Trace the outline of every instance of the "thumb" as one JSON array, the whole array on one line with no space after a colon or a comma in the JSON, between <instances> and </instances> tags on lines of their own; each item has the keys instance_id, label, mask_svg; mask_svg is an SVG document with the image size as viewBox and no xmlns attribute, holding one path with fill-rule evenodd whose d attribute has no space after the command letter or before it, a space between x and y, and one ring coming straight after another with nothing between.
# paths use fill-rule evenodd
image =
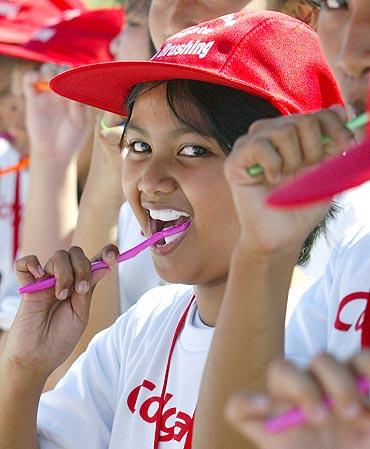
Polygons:
<instances>
[{"instance_id":1,"label":"thumb","mask_svg":"<svg viewBox=\"0 0 370 449\"><path fill-rule=\"evenodd\" d=\"M24 74L22 79L23 91L25 96L27 100L32 100L37 94L35 88L35 84L40 81L40 75L37 71L31 70L29 70Z\"/></svg>"}]
</instances>

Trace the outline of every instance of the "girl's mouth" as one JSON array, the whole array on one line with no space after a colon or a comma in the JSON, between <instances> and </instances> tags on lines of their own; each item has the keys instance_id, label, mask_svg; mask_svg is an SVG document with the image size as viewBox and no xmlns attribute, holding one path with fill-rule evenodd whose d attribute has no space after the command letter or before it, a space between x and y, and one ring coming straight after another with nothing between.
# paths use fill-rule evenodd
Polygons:
<instances>
[{"instance_id":1,"label":"girl's mouth","mask_svg":"<svg viewBox=\"0 0 370 449\"><path fill-rule=\"evenodd\" d=\"M158 210L148 209L147 211L149 215L150 227L150 231L151 235L168 228L185 223L190 221L190 215L185 212L171 209L164 209ZM166 237L163 238L153 245L154 248L163 248L181 239L187 231L187 228L186 230L177 234Z\"/></svg>"}]
</instances>

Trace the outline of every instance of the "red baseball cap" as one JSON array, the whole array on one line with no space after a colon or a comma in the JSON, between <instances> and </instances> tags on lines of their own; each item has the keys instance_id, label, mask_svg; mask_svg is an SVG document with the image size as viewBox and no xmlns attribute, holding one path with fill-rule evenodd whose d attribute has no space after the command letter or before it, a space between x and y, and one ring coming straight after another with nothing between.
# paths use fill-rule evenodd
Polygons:
<instances>
[{"instance_id":1,"label":"red baseball cap","mask_svg":"<svg viewBox=\"0 0 370 449\"><path fill-rule=\"evenodd\" d=\"M52 79L50 85L53 90L63 96L89 105L121 115L126 113L124 104L132 88L139 83L175 79L190 79L228 86L266 99L284 114L317 110L342 101L337 85L321 51L317 34L305 24L287 15L270 11L253 13L242 12L221 17L187 29L169 38L150 61L113 62L90 65L67 71Z\"/></svg>"},{"instance_id":2,"label":"red baseball cap","mask_svg":"<svg viewBox=\"0 0 370 449\"><path fill-rule=\"evenodd\" d=\"M74 10L66 11L58 22L39 28L28 42L22 45L0 44L0 53L8 56L41 62L47 62L75 67L81 65L114 60L110 50L110 43L119 33L123 25L124 15L122 8L107 8L86 11Z\"/></svg>"},{"instance_id":3,"label":"red baseball cap","mask_svg":"<svg viewBox=\"0 0 370 449\"><path fill-rule=\"evenodd\" d=\"M27 42L32 36L36 29L43 25L50 19L58 19L64 11L74 9L85 10L83 3L79 0L0 0L0 42L4 43L19 44Z\"/></svg>"}]
</instances>

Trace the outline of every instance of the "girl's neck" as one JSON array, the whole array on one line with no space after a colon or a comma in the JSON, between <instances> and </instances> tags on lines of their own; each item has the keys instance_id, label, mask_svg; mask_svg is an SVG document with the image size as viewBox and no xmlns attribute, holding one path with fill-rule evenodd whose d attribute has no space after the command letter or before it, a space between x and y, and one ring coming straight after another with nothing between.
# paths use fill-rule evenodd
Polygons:
<instances>
[{"instance_id":1,"label":"girl's neck","mask_svg":"<svg viewBox=\"0 0 370 449\"><path fill-rule=\"evenodd\" d=\"M195 296L200 316L202 322L210 326L214 327L216 323L217 317L220 309L226 286L226 281L218 284L210 286L209 285L195 286L194 288Z\"/></svg>"}]
</instances>

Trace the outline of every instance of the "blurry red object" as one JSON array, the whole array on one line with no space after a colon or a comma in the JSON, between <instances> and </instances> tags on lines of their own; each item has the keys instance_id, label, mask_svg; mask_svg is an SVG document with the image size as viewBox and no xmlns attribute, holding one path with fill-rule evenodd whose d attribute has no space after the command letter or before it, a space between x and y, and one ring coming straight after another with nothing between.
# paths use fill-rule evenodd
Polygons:
<instances>
[{"instance_id":1,"label":"blurry red object","mask_svg":"<svg viewBox=\"0 0 370 449\"><path fill-rule=\"evenodd\" d=\"M350 148L344 153L329 159L318 166L308 170L302 175L274 190L267 198L267 204L276 207L282 207L291 208L330 199L337 194L360 185L370 179L370 124L366 125L367 137L361 143ZM369 86L367 112L370 113L370 84Z\"/></svg>"}]
</instances>

